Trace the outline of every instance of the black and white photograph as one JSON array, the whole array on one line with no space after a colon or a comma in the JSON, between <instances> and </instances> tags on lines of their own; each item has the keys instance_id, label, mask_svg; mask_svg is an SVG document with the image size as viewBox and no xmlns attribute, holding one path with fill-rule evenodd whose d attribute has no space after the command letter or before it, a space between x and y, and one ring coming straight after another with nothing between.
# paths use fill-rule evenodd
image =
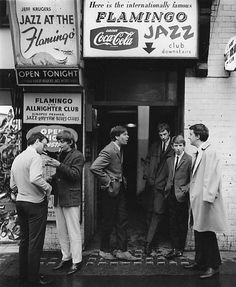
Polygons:
<instances>
[{"instance_id":1,"label":"black and white photograph","mask_svg":"<svg viewBox=\"0 0 236 287\"><path fill-rule=\"evenodd\" d=\"M0 287L35 287L39 286L62 287L199 287L233 287L236 283L236 154L234 145L236 141L236 0L0 0Z\"/></svg>"}]
</instances>

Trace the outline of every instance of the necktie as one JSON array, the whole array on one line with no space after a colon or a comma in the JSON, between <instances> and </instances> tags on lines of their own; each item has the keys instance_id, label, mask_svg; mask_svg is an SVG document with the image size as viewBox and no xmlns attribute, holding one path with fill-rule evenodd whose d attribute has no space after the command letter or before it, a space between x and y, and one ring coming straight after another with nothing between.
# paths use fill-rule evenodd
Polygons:
<instances>
[{"instance_id":1,"label":"necktie","mask_svg":"<svg viewBox=\"0 0 236 287\"><path fill-rule=\"evenodd\" d=\"M193 171L195 166L198 155L198 150L196 153L196 156L192 166L192 171Z\"/></svg>"},{"instance_id":2,"label":"necktie","mask_svg":"<svg viewBox=\"0 0 236 287\"><path fill-rule=\"evenodd\" d=\"M178 166L179 156L176 156L176 161L174 170L175 172Z\"/></svg>"},{"instance_id":3,"label":"necktie","mask_svg":"<svg viewBox=\"0 0 236 287\"><path fill-rule=\"evenodd\" d=\"M179 156L176 156L175 164L174 166L173 177L173 181L175 177L176 168L177 170L179 160ZM174 183L173 182L173 184L174 184Z\"/></svg>"},{"instance_id":4,"label":"necktie","mask_svg":"<svg viewBox=\"0 0 236 287\"><path fill-rule=\"evenodd\" d=\"M162 153L166 152L165 151L165 142L163 142L162 145Z\"/></svg>"}]
</instances>

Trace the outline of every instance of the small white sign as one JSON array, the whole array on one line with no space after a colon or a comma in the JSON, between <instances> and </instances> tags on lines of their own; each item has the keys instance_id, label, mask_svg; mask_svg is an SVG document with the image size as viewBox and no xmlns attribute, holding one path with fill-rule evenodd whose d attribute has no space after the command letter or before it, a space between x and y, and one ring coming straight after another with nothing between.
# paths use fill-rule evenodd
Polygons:
<instances>
[{"instance_id":1,"label":"small white sign","mask_svg":"<svg viewBox=\"0 0 236 287\"><path fill-rule=\"evenodd\" d=\"M48 206L48 212L47 221L55 221L56 219L56 217L54 207L54 195L51 195L49 199Z\"/></svg>"},{"instance_id":2,"label":"small white sign","mask_svg":"<svg viewBox=\"0 0 236 287\"><path fill-rule=\"evenodd\" d=\"M24 93L23 118L23 123L46 124L52 123L57 124L81 124L82 106L81 94L62 94L50 93L46 94L42 93Z\"/></svg>"},{"instance_id":3,"label":"small white sign","mask_svg":"<svg viewBox=\"0 0 236 287\"><path fill-rule=\"evenodd\" d=\"M225 53L225 70L228 71L235 71L236 69L236 35L229 40L229 41L226 46Z\"/></svg>"},{"instance_id":4,"label":"small white sign","mask_svg":"<svg viewBox=\"0 0 236 287\"><path fill-rule=\"evenodd\" d=\"M169 0L165 1L155 0L151 1L137 0L132 1L128 0L111 1L109 0L85 0L84 3L84 57L129 57L133 58L137 57L160 58L198 58L198 7L197 0Z\"/></svg>"}]
</instances>

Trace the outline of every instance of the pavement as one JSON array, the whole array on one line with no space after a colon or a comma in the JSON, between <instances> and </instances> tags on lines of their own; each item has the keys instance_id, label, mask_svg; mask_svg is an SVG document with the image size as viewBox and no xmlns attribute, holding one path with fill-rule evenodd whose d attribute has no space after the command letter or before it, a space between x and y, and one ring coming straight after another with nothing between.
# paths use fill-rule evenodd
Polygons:
<instances>
[{"instance_id":1,"label":"pavement","mask_svg":"<svg viewBox=\"0 0 236 287\"><path fill-rule=\"evenodd\" d=\"M71 276L66 276L66 270L60 271L53 271L52 268L61 259L61 255L59 251L44 251L41 260L41 272L49 279L53 280L53 283L46 286L57 287L127 287L154 287L158 286L163 287L174 287L178 286L185 287L231 287L236 285L236 252L221 252L222 262L220 273L208 279L202 280L199 277L199 272L192 272L183 268L183 266L193 261L194 257L194 252L185 252L183 256L174 260L169 261L165 259L164 254L169 250L166 248L162 248L160 253L154 253L148 257L144 254L142 248L136 248L130 251L140 259L136 262L128 262L115 260L113 261L107 261L99 257L97 249L91 249L83 252L83 259L84 265L80 271ZM18 244L0 244L0 287L23 287L18 281ZM37 287L35 286L27 286L28 287Z\"/></svg>"},{"instance_id":2,"label":"pavement","mask_svg":"<svg viewBox=\"0 0 236 287\"><path fill-rule=\"evenodd\" d=\"M134 262L128 262L120 260L113 260L111 261L105 260L99 256L97 248L83 251L83 261L84 263L82 269L73 276L112 276L116 275L123 276L135 276L137 275L142 276L165 275L191 275L193 272L185 269L182 267L191 263L194 259L194 251L186 251L183 256L172 260L168 260L163 256L170 250L164 247L160 249L160 253L153 252L151 257L144 254L142 247L131 250L132 254L139 258ZM18 244L0 244L0 276L5 275L5 276L14 277L18 275ZM61 255L59 251L44 251L41 260L41 272L50 276L65 276L67 270L61 271L53 271L52 267L60 261ZM221 274L236 274L236 252L221 251L222 263L221 268Z\"/></svg>"}]
</instances>

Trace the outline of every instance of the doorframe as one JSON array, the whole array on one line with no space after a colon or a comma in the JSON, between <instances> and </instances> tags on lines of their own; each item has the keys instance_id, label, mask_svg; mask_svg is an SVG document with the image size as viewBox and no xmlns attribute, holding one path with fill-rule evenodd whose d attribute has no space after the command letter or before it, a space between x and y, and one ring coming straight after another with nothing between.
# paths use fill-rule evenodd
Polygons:
<instances>
[{"instance_id":1,"label":"doorframe","mask_svg":"<svg viewBox=\"0 0 236 287\"><path fill-rule=\"evenodd\" d=\"M93 96L93 92L89 93L90 91L86 89L85 92L86 105L85 108L86 111L85 116L85 123L90 121L90 126L89 131L85 129L85 155L86 153L86 146L88 135L89 133L90 142L95 145L89 147L91 156L90 160L86 163L86 167L89 171L90 166L97 156L98 152L97 148L98 143L94 141L96 132L96 116L92 110L100 107L108 107L115 106L120 108L130 106L136 106L138 110L138 106L144 106L144 103L137 101L129 101L125 102L117 101L95 101ZM85 194L88 193L85 197L85 245L93 238L93 236L97 231L98 226L97 217L98 210L97 209L97 184L95 179L88 170L87 173L86 171L87 177L84 181L85 187ZM154 107L154 106L171 107L177 107L177 115L178 117L176 126L177 128L175 132L184 134L184 107L185 103L184 99L185 83L185 67L180 65L177 70L178 79L177 80L177 103L163 102L159 101L151 102L145 102L145 106ZM86 217L86 209L90 209L89 200L93 200L92 207L91 211L88 217Z\"/></svg>"}]
</instances>

